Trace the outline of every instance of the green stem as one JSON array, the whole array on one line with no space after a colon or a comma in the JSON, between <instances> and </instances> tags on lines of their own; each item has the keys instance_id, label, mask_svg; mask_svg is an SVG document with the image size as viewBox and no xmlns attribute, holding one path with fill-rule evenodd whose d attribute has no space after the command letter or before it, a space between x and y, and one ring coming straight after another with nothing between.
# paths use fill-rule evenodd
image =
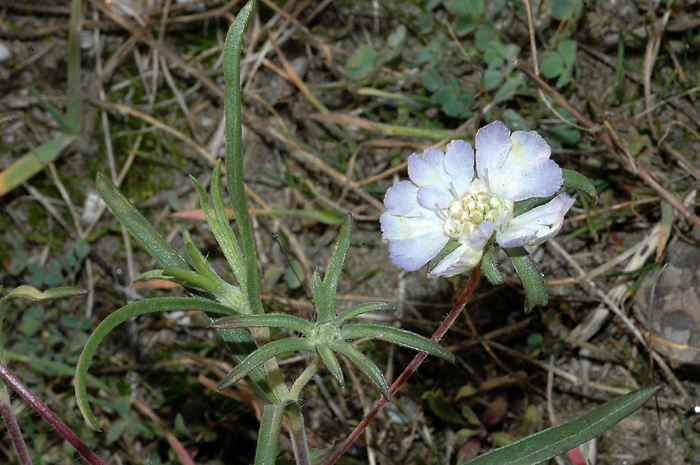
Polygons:
<instances>
[{"instance_id":1,"label":"green stem","mask_svg":"<svg viewBox=\"0 0 700 465\"><path fill-rule=\"evenodd\" d=\"M318 370L320 357L317 355L311 363L302 373L297 379L294 383L289 393L290 399L297 401L303 388L311 379L315 375Z\"/></svg>"}]
</instances>

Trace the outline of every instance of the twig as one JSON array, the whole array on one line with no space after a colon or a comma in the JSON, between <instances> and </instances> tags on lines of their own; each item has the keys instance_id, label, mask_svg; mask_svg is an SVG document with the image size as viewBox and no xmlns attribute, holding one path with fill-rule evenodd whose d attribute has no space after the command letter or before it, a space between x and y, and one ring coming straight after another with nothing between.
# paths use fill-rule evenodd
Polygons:
<instances>
[{"instance_id":1,"label":"twig","mask_svg":"<svg viewBox=\"0 0 700 465\"><path fill-rule=\"evenodd\" d=\"M462 311L473 292L481 272L479 267L473 269L468 282L454 307L430 339L438 343ZM334 465L340 458L352 445L379 411L388 401L382 396L369 413L362 420L342 444L323 465ZM416 355L412 361L390 387L390 394L394 395L406 381L416 370L427 356L425 352L421 352Z\"/></svg>"},{"instance_id":2,"label":"twig","mask_svg":"<svg viewBox=\"0 0 700 465\"><path fill-rule=\"evenodd\" d=\"M598 125L572 105L557 91L551 87L528 68L515 57L514 66L526 74L536 85L552 98L569 113L575 116L578 121L596 135L598 139L621 157L621 158L630 168L638 176L661 197L669 203L679 212L695 227L700 229L700 218L691 209L684 205L680 198L661 185L636 159L626 157L626 151L616 143L603 126Z\"/></svg>"}]
</instances>

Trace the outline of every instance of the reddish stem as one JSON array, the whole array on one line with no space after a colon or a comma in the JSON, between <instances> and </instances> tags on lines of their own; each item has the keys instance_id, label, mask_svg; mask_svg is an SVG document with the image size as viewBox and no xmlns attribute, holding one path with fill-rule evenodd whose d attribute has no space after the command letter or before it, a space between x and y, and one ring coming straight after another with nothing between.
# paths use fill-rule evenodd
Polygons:
<instances>
[{"instance_id":1,"label":"reddish stem","mask_svg":"<svg viewBox=\"0 0 700 465\"><path fill-rule=\"evenodd\" d=\"M464 308L469 298L473 292L480 275L480 267L474 268L468 281L463 291L455 305L451 311L443 321L430 339L438 343L451 326ZM323 465L333 465L353 444L369 423L387 402L386 398L381 397L369 413L363 419L346 439L343 443ZM427 354L423 352L419 352L390 387L390 392L392 396L396 393L405 382L416 370L421 363L426 358Z\"/></svg>"},{"instance_id":2,"label":"reddish stem","mask_svg":"<svg viewBox=\"0 0 700 465\"><path fill-rule=\"evenodd\" d=\"M37 398L35 394L26 387L7 367L0 363L0 374L5 382L27 402L43 417L52 425L61 436L69 442L86 461L93 465L105 465L80 439L77 435L50 410L42 401Z\"/></svg>"},{"instance_id":3,"label":"reddish stem","mask_svg":"<svg viewBox=\"0 0 700 465\"><path fill-rule=\"evenodd\" d=\"M32 465L32 461L29 455L27 447L15 416L12 412L8 393L4 384L0 385L0 413L6 425L10 437L16 450L19 460L22 465Z\"/></svg>"}]
</instances>

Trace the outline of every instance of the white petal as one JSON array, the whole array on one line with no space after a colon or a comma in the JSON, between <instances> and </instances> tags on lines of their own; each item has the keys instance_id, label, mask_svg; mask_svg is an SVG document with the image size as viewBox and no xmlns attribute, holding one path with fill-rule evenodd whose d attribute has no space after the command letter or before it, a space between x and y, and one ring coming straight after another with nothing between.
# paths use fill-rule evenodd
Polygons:
<instances>
[{"instance_id":1,"label":"white petal","mask_svg":"<svg viewBox=\"0 0 700 465\"><path fill-rule=\"evenodd\" d=\"M510 132L503 123L498 120L481 128L477 131L475 143L476 151L476 165L478 176L481 179L489 186L491 177L498 170L505 159L512 145Z\"/></svg>"},{"instance_id":2,"label":"white petal","mask_svg":"<svg viewBox=\"0 0 700 465\"><path fill-rule=\"evenodd\" d=\"M430 234L417 237L409 240L393 241L389 244L390 260L396 265L408 271L415 271L419 269L438 254L447 243L449 238L443 234L439 235Z\"/></svg>"},{"instance_id":3,"label":"white petal","mask_svg":"<svg viewBox=\"0 0 700 465\"><path fill-rule=\"evenodd\" d=\"M418 187L410 181L405 180L397 183L388 189L385 195L384 204L390 213L401 216L419 216L424 210L418 203L417 197Z\"/></svg>"},{"instance_id":4,"label":"white petal","mask_svg":"<svg viewBox=\"0 0 700 465\"><path fill-rule=\"evenodd\" d=\"M444 160L444 155L442 151L434 147L430 147L424 151L422 156L415 153L408 157L408 171L410 179L419 187L429 186L438 189L442 189L449 193L449 184L452 180L451 176L445 171Z\"/></svg>"},{"instance_id":5,"label":"white petal","mask_svg":"<svg viewBox=\"0 0 700 465\"><path fill-rule=\"evenodd\" d=\"M426 211L426 214L416 217L395 216L389 212L384 212L380 218L380 225L383 233L382 238L385 241L406 240L425 235L444 236L444 221L439 218L435 213Z\"/></svg>"},{"instance_id":6,"label":"white petal","mask_svg":"<svg viewBox=\"0 0 700 465\"><path fill-rule=\"evenodd\" d=\"M546 204L535 208L511 220L502 231L497 232L496 239L500 246L504 248L510 248L525 245L534 246L544 242L558 233L562 226L565 214L576 200L566 194L560 194Z\"/></svg>"},{"instance_id":7,"label":"white petal","mask_svg":"<svg viewBox=\"0 0 700 465\"><path fill-rule=\"evenodd\" d=\"M440 209L447 209L453 202L457 200L449 191L436 189L431 187L423 187L418 189L417 196L417 201L419 205L427 209L435 210L436 203Z\"/></svg>"},{"instance_id":8,"label":"white petal","mask_svg":"<svg viewBox=\"0 0 700 465\"><path fill-rule=\"evenodd\" d=\"M454 188L458 195L463 195L470 187L474 174L474 152L471 146L467 142L460 140L454 140L447 144L445 159L444 163L446 172L451 175Z\"/></svg>"},{"instance_id":9,"label":"white petal","mask_svg":"<svg viewBox=\"0 0 700 465\"><path fill-rule=\"evenodd\" d=\"M504 161L496 171L489 171L489 185L491 192L512 201L517 201L533 197L545 197L553 194L560 188L563 183L562 171L554 161L550 160L551 150L543 138L533 131L528 132L516 131L511 135L512 145Z\"/></svg>"},{"instance_id":10,"label":"white petal","mask_svg":"<svg viewBox=\"0 0 700 465\"><path fill-rule=\"evenodd\" d=\"M473 269L480 261L483 253L482 249L475 249L467 244L462 244L456 249L439 262L437 266L428 274L428 277L446 276L447 277L453 276Z\"/></svg>"}]
</instances>

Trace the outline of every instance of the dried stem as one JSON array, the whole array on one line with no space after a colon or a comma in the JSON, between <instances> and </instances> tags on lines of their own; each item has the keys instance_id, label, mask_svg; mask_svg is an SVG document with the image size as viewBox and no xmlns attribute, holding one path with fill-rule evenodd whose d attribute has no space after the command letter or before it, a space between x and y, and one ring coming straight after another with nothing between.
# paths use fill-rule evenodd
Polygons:
<instances>
[{"instance_id":1,"label":"dried stem","mask_svg":"<svg viewBox=\"0 0 700 465\"><path fill-rule=\"evenodd\" d=\"M609 132L611 128L608 124L598 125L576 108L563 96L522 63L515 59L514 66L523 72L534 82L537 87L546 93L568 112L575 116L577 120L591 132L595 134L599 140L620 156L623 161L628 165L632 172L636 174L662 198L670 204L686 218L696 228L700 229L700 218L691 209L684 205L681 199L662 185L636 160L629 155L625 148L621 146Z\"/></svg>"},{"instance_id":2,"label":"dried stem","mask_svg":"<svg viewBox=\"0 0 700 465\"><path fill-rule=\"evenodd\" d=\"M481 268L477 267L472 270L471 276L457 302L430 339L435 342L440 341L445 334L464 308L469 298L473 292L481 272ZM352 445L370 422L387 402L386 398L381 397L369 413L363 419L346 439L343 443L323 465L334 465L339 459ZM406 381L416 370L422 362L428 355L423 352L419 352L401 374L390 387L390 392L393 396Z\"/></svg>"}]
</instances>

